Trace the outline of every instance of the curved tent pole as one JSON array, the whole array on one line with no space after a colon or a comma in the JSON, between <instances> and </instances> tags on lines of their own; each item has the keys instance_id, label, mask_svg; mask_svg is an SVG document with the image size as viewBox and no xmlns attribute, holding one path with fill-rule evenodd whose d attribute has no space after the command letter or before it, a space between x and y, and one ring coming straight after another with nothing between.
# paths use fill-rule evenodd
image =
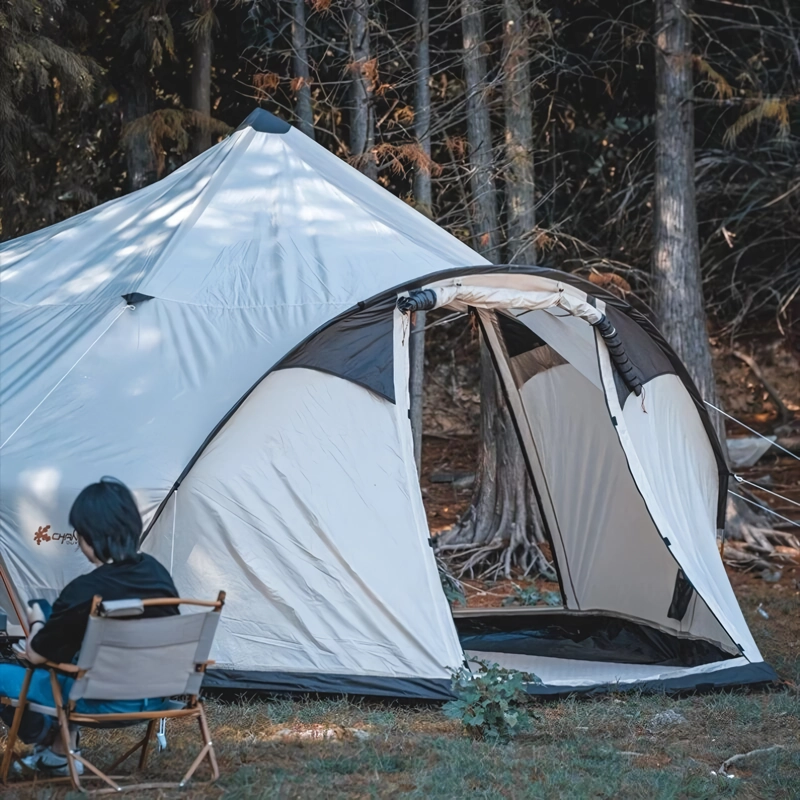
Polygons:
<instances>
[{"instance_id":1,"label":"curved tent pole","mask_svg":"<svg viewBox=\"0 0 800 800\"><path fill-rule=\"evenodd\" d=\"M456 285L416 290L398 298L397 307L403 313L429 310L453 304L495 309L520 308L528 311L559 307L573 316L583 319L598 330L607 345L611 359L626 385L638 398L643 390L642 376L628 356L613 323L590 302L578 300L566 294L559 281L556 291L522 291L511 293L507 290L501 290L485 287Z\"/></svg>"},{"instance_id":2,"label":"curved tent pole","mask_svg":"<svg viewBox=\"0 0 800 800\"><path fill-rule=\"evenodd\" d=\"M683 364L650 319L626 301L581 277L550 268L520 265L486 264L438 271L395 286L358 303L320 326L300 342L281 359L266 370L231 408L203 441L160 504L141 537L143 543L174 493L207 447L221 429L264 379L321 332L355 312L388 301L395 303L399 293L413 291L436 281L481 274L514 274L546 278L586 292L590 304L597 298L603 300L607 305L629 316L667 357L696 405L717 460L720 482L718 509L718 527L724 526L725 505L727 498L727 481L730 474L717 436L701 396ZM646 304L641 303L642 308L652 314Z\"/></svg>"}]
</instances>

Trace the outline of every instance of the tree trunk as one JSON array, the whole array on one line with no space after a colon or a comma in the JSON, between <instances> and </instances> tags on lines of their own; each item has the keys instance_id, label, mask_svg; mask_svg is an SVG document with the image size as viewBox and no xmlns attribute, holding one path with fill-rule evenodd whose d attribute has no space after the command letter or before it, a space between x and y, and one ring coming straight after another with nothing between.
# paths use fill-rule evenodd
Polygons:
<instances>
[{"instance_id":1,"label":"tree trunk","mask_svg":"<svg viewBox=\"0 0 800 800\"><path fill-rule=\"evenodd\" d=\"M691 41L691 0L656 0L656 149L654 195L654 245L653 268L656 292L655 307L662 332L686 366L704 399L719 407L707 330L700 265L699 241L696 210L694 164L694 116ZM772 530L769 518L746 503L729 497L726 518L726 538L744 541L762 553L784 537ZM727 453L724 417L711 411L723 450Z\"/></svg>"},{"instance_id":2,"label":"tree trunk","mask_svg":"<svg viewBox=\"0 0 800 800\"><path fill-rule=\"evenodd\" d=\"M350 143L351 158L360 171L374 180L377 176L377 165L374 152L375 139L373 102L374 74L378 67L370 60L369 14L369 0L351 0L348 28L351 58L350 70L352 74L350 89L351 98Z\"/></svg>"},{"instance_id":3,"label":"tree trunk","mask_svg":"<svg viewBox=\"0 0 800 800\"><path fill-rule=\"evenodd\" d=\"M489 579L503 575L510 578L512 566L518 568L524 575L540 573L551 579L556 579L552 567L536 544L545 541L544 533L518 437L487 344L482 342L480 351L481 389L481 446L475 490L470 508L452 529L439 537L438 552L447 559L453 572L459 575Z\"/></svg>"},{"instance_id":4,"label":"tree trunk","mask_svg":"<svg viewBox=\"0 0 800 800\"><path fill-rule=\"evenodd\" d=\"M700 264L699 240L696 213L694 165L694 115L691 40L690 0L656 0L656 148L654 194L654 244L653 269L655 280L655 307L662 332L686 365L703 398L716 405L717 395L707 331Z\"/></svg>"},{"instance_id":5,"label":"tree trunk","mask_svg":"<svg viewBox=\"0 0 800 800\"><path fill-rule=\"evenodd\" d=\"M126 157L128 190L134 191L150 184L158 178L157 160L146 131L141 131L126 138ZM154 95L148 70L133 70L131 76L121 90L122 99L123 125L127 125L154 111Z\"/></svg>"},{"instance_id":6,"label":"tree trunk","mask_svg":"<svg viewBox=\"0 0 800 800\"><path fill-rule=\"evenodd\" d=\"M193 40L193 54L191 84L191 107L206 117L211 117L211 75L212 53L212 31L210 21L204 23L197 26ZM194 155L198 155L208 149L211 145L211 135L208 126L200 124L196 127L193 142L193 149ZM211 0L198 0L195 6L198 17L203 17L212 13L211 6Z\"/></svg>"},{"instance_id":7,"label":"tree trunk","mask_svg":"<svg viewBox=\"0 0 800 800\"><path fill-rule=\"evenodd\" d=\"M506 250L506 262L516 264L534 264L536 259L534 243L535 209L533 162L533 138L530 71L529 62L530 57L526 20L519 0L504 0L503 83L505 116L506 188L508 231Z\"/></svg>"},{"instance_id":8,"label":"tree trunk","mask_svg":"<svg viewBox=\"0 0 800 800\"><path fill-rule=\"evenodd\" d=\"M466 81L467 134L470 158L471 216L475 249L491 262L499 259L499 234L490 115L487 101L485 80L487 73L487 66L483 48L485 44L481 0L461 0L462 27L465 77Z\"/></svg>"},{"instance_id":9,"label":"tree trunk","mask_svg":"<svg viewBox=\"0 0 800 800\"><path fill-rule=\"evenodd\" d=\"M415 113L414 124L417 143L429 162L431 157L430 61L429 36L430 26L428 0L415 0L414 10L417 27L416 46ZM417 473L421 474L423 423L422 419L426 312L416 312L409 348L410 368L410 413ZM414 196L417 208L428 216L432 218L432 191L430 170L417 167L414 174Z\"/></svg>"},{"instance_id":10,"label":"tree trunk","mask_svg":"<svg viewBox=\"0 0 800 800\"><path fill-rule=\"evenodd\" d=\"M448 559L454 571L462 575L492 578L502 574L510 578L512 567L518 567L525 575L537 570L553 578L552 569L537 545L544 537L519 439L487 344L482 339L480 352L481 388L481 446L475 490L470 507L462 519L447 533L439 537L439 552ZM495 259L499 250L499 232L493 169L490 117L485 91L486 61L482 49L484 43L481 4L476 0L462 0L462 14L467 101L467 126L471 165L472 215L475 246L486 258Z\"/></svg>"},{"instance_id":11,"label":"tree trunk","mask_svg":"<svg viewBox=\"0 0 800 800\"><path fill-rule=\"evenodd\" d=\"M305 0L292 0L292 36L296 99L295 112L300 130L312 139L315 139L310 83L310 74L306 36L306 23Z\"/></svg>"}]
</instances>

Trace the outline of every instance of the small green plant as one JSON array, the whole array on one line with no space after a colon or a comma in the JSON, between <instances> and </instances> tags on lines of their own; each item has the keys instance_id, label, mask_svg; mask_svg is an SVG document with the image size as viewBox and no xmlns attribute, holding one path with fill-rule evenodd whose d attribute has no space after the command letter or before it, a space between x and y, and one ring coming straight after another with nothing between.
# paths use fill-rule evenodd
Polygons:
<instances>
[{"instance_id":1,"label":"small green plant","mask_svg":"<svg viewBox=\"0 0 800 800\"><path fill-rule=\"evenodd\" d=\"M442 588L446 598L451 605L459 604L463 606L467 605L466 597L462 585L451 573L441 558L437 554L436 559L438 572Z\"/></svg>"},{"instance_id":2,"label":"small green plant","mask_svg":"<svg viewBox=\"0 0 800 800\"><path fill-rule=\"evenodd\" d=\"M531 728L533 718L525 706L527 699L525 684L542 682L532 674L502 668L496 664L473 658L470 663L478 664L480 671L472 672L466 665L453 674L453 690L458 697L444 704L443 711L448 718L459 720L471 735L495 743L506 743L518 733Z\"/></svg>"},{"instance_id":3,"label":"small green plant","mask_svg":"<svg viewBox=\"0 0 800 800\"><path fill-rule=\"evenodd\" d=\"M503 606L517 605L528 606L535 606L541 603L551 607L562 605L561 595L557 592L551 591L540 593L534 585L526 587L514 586L513 592L510 596L505 598L502 603Z\"/></svg>"},{"instance_id":4,"label":"small green plant","mask_svg":"<svg viewBox=\"0 0 800 800\"><path fill-rule=\"evenodd\" d=\"M502 605L505 606L514 605L533 606L537 605L542 596L535 586L522 587L514 585L513 594L504 599Z\"/></svg>"},{"instance_id":5,"label":"small green plant","mask_svg":"<svg viewBox=\"0 0 800 800\"><path fill-rule=\"evenodd\" d=\"M559 592L549 591L544 593L543 600L546 605L552 607L561 606L563 601Z\"/></svg>"}]
</instances>

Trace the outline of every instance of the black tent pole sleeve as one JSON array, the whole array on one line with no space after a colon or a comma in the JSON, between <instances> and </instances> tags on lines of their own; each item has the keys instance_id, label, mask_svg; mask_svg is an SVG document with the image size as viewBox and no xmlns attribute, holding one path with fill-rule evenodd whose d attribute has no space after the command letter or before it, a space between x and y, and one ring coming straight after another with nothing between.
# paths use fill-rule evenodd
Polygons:
<instances>
[{"instance_id":1,"label":"black tent pole sleeve","mask_svg":"<svg viewBox=\"0 0 800 800\"><path fill-rule=\"evenodd\" d=\"M435 290L431 289L411 290L407 296L402 296L397 299L397 307L401 312L406 313L434 309L437 301L437 296Z\"/></svg>"},{"instance_id":2,"label":"black tent pole sleeve","mask_svg":"<svg viewBox=\"0 0 800 800\"><path fill-rule=\"evenodd\" d=\"M640 374L629 358L612 323L603 315L599 321L593 324L599 331L606 344L612 361L618 370L626 385L636 396L640 396L642 392L642 382Z\"/></svg>"}]
</instances>

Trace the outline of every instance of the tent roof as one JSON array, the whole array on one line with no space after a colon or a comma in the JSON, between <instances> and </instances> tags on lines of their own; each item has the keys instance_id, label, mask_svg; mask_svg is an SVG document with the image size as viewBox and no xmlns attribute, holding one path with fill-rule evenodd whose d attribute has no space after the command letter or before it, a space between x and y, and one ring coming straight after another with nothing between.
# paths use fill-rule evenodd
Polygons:
<instances>
[{"instance_id":1,"label":"tent roof","mask_svg":"<svg viewBox=\"0 0 800 800\"><path fill-rule=\"evenodd\" d=\"M431 273L486 262L472 249L300 132L258 109L228 138L157 183L42 230L0 245L0 428L0 446L7 476L72 492L103 474L114 474L131 485L150 487L139 499L145 512L156 507L212 429L270 368L310 334L362 300L393 286ZM134 445L126 441L131 429L138 433ZM172 403L181 414L163 412ZM136 306L127 310L125 296Z\"/></svg>"},{"instance_id":2,"label":"tent roof","mask_svg":"<svg viewBox=\"0 0 800 800\"><path fill-rule=\"evenodd\" d=\"M485 263L473 250L297 130L263 110L255 110L231 136L159 182L50 227L1 245L2 299L26 305L89 303L102 300L117 302L122 295L137 292L170 301L228 308L293 304L351 305L385 287L448 267Z\"/></svg>"}]
</instances>

